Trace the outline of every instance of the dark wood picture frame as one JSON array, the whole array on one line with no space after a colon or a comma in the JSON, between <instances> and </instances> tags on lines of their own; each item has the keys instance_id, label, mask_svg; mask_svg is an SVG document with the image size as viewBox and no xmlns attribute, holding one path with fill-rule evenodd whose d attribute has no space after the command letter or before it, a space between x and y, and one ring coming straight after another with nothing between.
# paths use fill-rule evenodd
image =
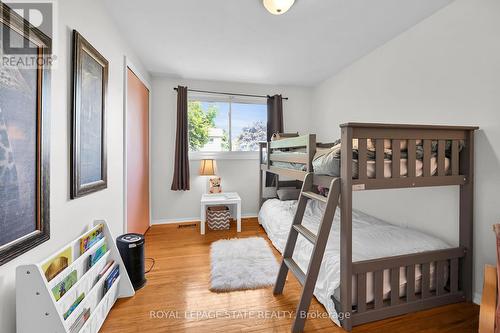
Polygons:
<instances>
[{"instance_id":1,"label":"dark wood picture frame","mask_svg":"<svg viewBox=\"0 0 500 333\"><path fill-rule=\"evenodd\" d=\"M0 247L0 266L10 261L20 255L34 248L50 239L50 97L51 93L50 84L50 77L51 73L48 62L43 61L37 61L36 74L36 104L35 155L36 153L34 194L35 202L35 230ZM34 53L38 59L48 59L51 54L52 40L11 9L5 4L0 1L0 25L14 31L34 45L37 49Z\"/></svg>"},{"instance_id":2,"label":"dark wood picture frame","mask_svg":"<svg viewBox=\"0 0 500 333\"><path fill-rule=\"evenodd\" d=\"M71 200L107 188L107 151L106 128L107 93L108 81L108 62L86 39L75 30L73 30L73 89L72 112L72 130L71 153ZM101 76L101 88L100 123L95 124L100 126L100 175L99 179L88 182L82 182L82 162L81 145L83 139L81 134L82 130L81 113L83 108L82 103L83 98L82 80L83 68L82 57L88 55L93 60L99 64L102 69Z\"/></svg>"}]
</instances>

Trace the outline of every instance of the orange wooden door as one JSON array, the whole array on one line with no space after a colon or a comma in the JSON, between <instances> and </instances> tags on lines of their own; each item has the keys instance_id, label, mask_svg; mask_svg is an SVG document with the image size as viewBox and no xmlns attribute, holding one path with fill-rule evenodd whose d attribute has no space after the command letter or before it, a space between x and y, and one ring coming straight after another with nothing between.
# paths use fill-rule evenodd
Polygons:
<instances>
[{"instance_id":1,"label":"orange wooden door","mask_svg":"<svg viewBox=\"0 0 500 333\"><path fill-rule=\"evenodd\" d=\"M127 210L127 232L131 232L144 234L150 226L150 207L149 174L149 90L133 72L128 67L127 80L127 106L126 116L127 132L126 136L127 166L126 174L127 182L126 198Z\"/></svg>"}]
</instances>

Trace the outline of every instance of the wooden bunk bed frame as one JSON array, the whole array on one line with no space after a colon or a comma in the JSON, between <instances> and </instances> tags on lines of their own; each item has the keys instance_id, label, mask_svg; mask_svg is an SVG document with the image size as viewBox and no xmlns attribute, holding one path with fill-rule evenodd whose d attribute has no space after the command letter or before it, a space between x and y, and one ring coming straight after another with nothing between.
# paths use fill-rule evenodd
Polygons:
<instances>
[{"instance_id":1,"label":"wooden bunk bed frame","mask_svg":"<svg viewBox=\"0 0 500 333\"><path fill-rule=\"evenodd\" d=\"M302 181L307 179L315 185L331 188L335 183L339 183L341 217L340 236L340 302L336 304L337 311L343 313L342 325L346 331L357 325L428 308L459 302L472 300L472 266L474 163L474 132L479 127L364 123L347 123L341 125L341 167L340 178L313 174L306 176L314 172L312 163L316 150L316 136L312 134L263 143L260 146L260 177L259 204L264 203L263 190L264 175L269 172L281 177ZM352 191L364 190L445 186L455 185L460 187L459 202L459 246L454 248L354 262L352 260ZM394 148L392 158L392 177L384 178L384 140L392 140L392 147L400 147L401 140L407 140L408 162L408 176L400 177L400 150ZM291 255L289 250L283 261L282 268L287 264L294 274L302 277L301 282L304 288L299 308L308 310L310 299L303 302L304 294L308 292L312 295L317 275L313 284L306 287L308 274L297 270L298 266L290 265ZM375 178L367 178L367 139L375 139ZM423 174L416 177L416 152L417 140L423 140ZM353 159L345 156L352 156L352 139L358 139L358 178L353 179L352 168ZM384 301L383 288L383 270L390 270L391 296ZM367 273L373 273L374 301L368 303L366 299ZM405 268L407 277L406 296L399 296L399 276L401 267ZM433 176L431 170L431 141L437 141L437 171ZM273 166L273 162L289 162L305 164L305 171ZM415 265L421 265L422 277L421 292L415 293ZM273 153L273 150L304 147L306 153ZM294 321L293 332L302 332L305 319L297 316ZM446 141L451 141L451 153L449 170L445 169ZM298 219L300 203L291 228L300 231L301 215ZM296 237L290 237L287 244L293 254ZM357 288L357 306L352 305L353 288ZM321 230L318 235L304 235L319 242ZM278 279L275 293L280 295L282 288ZM430 267L435 262L435 273L431 276ZM313 251L309 271L315 261ZM333 219L332 212L323 216ZM461 152L459 147L461 140L464 144ZM323 254L321 252L318 265L320 265ZM305 196L313 199L309 191ZM435 280L431 290L431 278ZM285 267L284 276L289 271ZM264 153L268 156L264 162ZM356 282L353 286L353 274Z\"/></svg>"}]
</instances>

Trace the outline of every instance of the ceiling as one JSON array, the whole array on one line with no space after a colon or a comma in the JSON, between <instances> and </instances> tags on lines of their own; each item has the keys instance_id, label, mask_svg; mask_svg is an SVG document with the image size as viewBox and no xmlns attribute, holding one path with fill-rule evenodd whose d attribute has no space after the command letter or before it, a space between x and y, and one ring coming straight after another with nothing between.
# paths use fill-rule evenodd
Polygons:
<instances>
[{"instance_id":1,"label":"ceiling","mask_svg":"<svg viewBox=\"0 0 500 333\"><path fill-rule=\"evenodd\" d=\"M453 0L298 0L288 12L280 16L271 15L264 8L261 0L105 0L106 5L115 22L150 73L183 78L305 86L316 85L451 2Z\"/></svg>"}]
</instances>

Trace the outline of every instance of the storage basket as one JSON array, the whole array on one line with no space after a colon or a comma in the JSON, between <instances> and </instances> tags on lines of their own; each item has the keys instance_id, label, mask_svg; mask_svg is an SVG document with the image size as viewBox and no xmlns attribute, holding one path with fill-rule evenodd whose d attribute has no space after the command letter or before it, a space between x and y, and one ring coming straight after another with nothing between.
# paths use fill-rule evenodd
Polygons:
<instances>
[{"instance_id":1,"label":"storage basket","mask_svg":"<svg viewBox=\"0 0 500 333\"><path fill-rule=\"evenodd\" d=\"M212 206L207 208L207 221L209 229L214 230L226 230L230 228L230 224L231 214L229 208L226 206Z\"/></svg>"}]
</instances>

